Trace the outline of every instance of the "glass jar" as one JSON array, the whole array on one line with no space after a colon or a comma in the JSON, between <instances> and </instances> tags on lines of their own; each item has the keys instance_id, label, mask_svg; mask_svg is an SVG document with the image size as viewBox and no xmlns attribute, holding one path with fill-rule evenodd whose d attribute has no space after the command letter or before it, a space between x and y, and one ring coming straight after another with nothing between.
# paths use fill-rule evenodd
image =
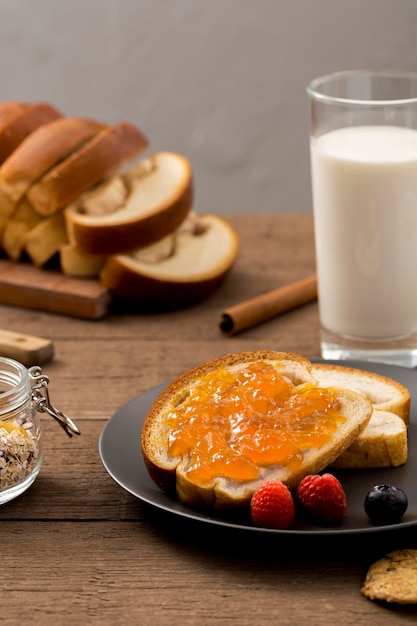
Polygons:
<instances>
[{"instance_id":1,"label":"glass jar","mask_svg":"<svg viewBox=\"0 0 417 626\"><path fill-rule=\"evenodd\" d=\"M42 462L42 454L41 431L37 412L46 412L59 421L70 436L74 433L79 435L79 430L67 416L54 408L50 403L47 389L48 379L37 366L28 369L20 363L11 359L0 357L0 505L13 499L23 493L35 480L40 470Z\"/></svg>"}]
</instances>

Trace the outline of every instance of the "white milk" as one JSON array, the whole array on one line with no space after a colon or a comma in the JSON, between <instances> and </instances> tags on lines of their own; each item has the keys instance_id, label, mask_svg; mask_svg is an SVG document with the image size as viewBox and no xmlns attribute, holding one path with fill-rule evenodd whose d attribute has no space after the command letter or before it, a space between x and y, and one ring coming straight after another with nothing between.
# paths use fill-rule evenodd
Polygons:
<instances>
[{"instance_id":1,"label":"white milk","mask_svg":"<svg viewBox=\"0 0 417 626\"><path fill-rule=\"evenodd\" d=\"M365 126L340 129L311 140L312 182L316 237L317 268L319 279L319 297L321 321L324 327L338 334L358 338L388 338L405 336L417 330L417 130L386 126Z\"/></svg>"}]
</instances>

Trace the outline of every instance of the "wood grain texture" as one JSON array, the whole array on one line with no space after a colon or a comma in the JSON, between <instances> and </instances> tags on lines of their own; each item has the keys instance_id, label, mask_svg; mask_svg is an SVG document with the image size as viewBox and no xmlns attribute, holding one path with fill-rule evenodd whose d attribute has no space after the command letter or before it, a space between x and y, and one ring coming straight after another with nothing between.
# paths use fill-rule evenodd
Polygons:
<instances>
[{"instance_id":1,"label":"wood grain texture","mask_svg":"<svg viewBox=\"0 0 417 626\"><path fill-rule=\"evenodd\" d=\"M287 625L310 623L319 626L409 625L417 619L417 608L386 608L361 597L360 588L370 561L391 548L416 545L415 537L405 534L392 545L358 539L331 544L300 541L293 545L271 536L256 539L237 533L223 534L152 510L119 487L106 472L99 457L98 442L103 427L115 411L135 396L174 377L195 364L228 352L267 348L300 352L310 357L319 356L318 313L314 302L233 337L226 337L219 329L220 312L233 304L314 273L313 225L310 216L230 216L242 240L241 255L228 280L210 299L196 307L167 314L149 315L130 309L112 311L101 320L89 320L0 304L0 326L8 330L49 338L55 345L55 357L41 368L50 378L51 401L78 424L82 436L69 439L51 418L41 415L44 461L38 479L25 494L0 508L0 526L5 574L1 579L2 623L9 625L25 623L46 626L77 624L162 626Z\"/></svg>"},{"instance_id":2,"label":"wood grain texture","mask_svg":"<svg viewBox=\"0 0 417 626\"><path fill-rule=\"evenodd\" d=\"M100 319L107 313L111 300L110 294L98 281L90 279L80 279L67 276L57 271L40 269L31 264L0 260L0 303L13 305L88 319Z\"/></svg>"},{"instance_id":3,"label":"wood grain texture","mask_svg":"<svg viewBox=\"0 0 417 626\"><path fill-rule=\"evenodd\" d=\"M4 357L14 359L26 366L30 366L36 364L40 365L48 361L53 357L53 343L47 339L0 329L0 354Z\"/></svg>"}]
</instances>

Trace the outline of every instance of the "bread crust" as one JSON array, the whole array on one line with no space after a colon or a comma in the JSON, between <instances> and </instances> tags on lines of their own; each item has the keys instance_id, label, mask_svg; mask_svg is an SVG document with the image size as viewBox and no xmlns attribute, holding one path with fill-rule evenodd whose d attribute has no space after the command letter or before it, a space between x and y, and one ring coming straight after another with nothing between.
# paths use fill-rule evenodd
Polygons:
<instances>
[{"instance_id":1,"label":"bread crust","mask_svg":"<svg viewBox=\"0 0 417 626\"><path fill-rule=\"evenodd\" d=\"M37 128L44 124L61 117L61 113L54 107L47 103L42 102L26 106L18 106L16 114L14 114L4 123L0 125L0 165L11 155L27 136Z\"/></svg>"},{"instance_id":2,"label":"bread crust","mask_svg":"<svg viewBox=\"0 0 417 626\"><path fill-rule=\"evenodd\" d=\"M291 379L299 389L316 384L311 372L311 362L298 354L269 351L254 351L226 355L203 364L182 375L165 389L151 407L144 422L141 438L142 452L145 464L151 477L162 489L171 494L175 490L180 500L192 506L222 508L247 506L254 491L265 479L283 480L291 488L295 487L306 474L319 472L341 454L352 442L369 421L373 409L368 400L354 392L342 389L334 390L341 405L341 413L347 417L343 434L338 430L330 444L304 451L303 465L293 472L285 465L273 466L261 472L258 479L239 483L219 477L204 485L193 483L182 470L183 459L164 457L164 447L168 443L169 427L164 419L168 411L182 402L187 395L190 387L197 385L206 374L218 368L230 369L258 361L267 361L275 364L279 372ZM353 417L353 406L358 413Z\"/></svg>"},{"instance_id":3,"label":"bread crust","mask_svg":"<svg viewBox=\"0 0 417 626\"><path fill-rule=\"evenodd\" d=\"M69 156L50 170L35 184L31 186L27 193L28 198L33 206L40 214L45 216L53 214L71 202L83 192L91 187L105 177L117 170L124 164L138 155L147 148L149 142L139 129L128 122L122 122L113 127L107 127Z\"/></svg>"},{"instance_id":4,"label":"bread crust","mask_svg":"<svg viewBox=\"0 0 417 626\"><path fill-rule=\"evenodd\" d=\"M61 117L45 124L36 129L23 141L3 164L0 169L0 189L15 202L19 200L33 183L55 165L108 126L97 121L85 118Z\"/></svg>"},{"instance_id":5,"label":"bread crust","mask_svg":"<svg viewBox=\"0 0 417 626\"><path fill-rule=\"evenodd\" d=\"M29 105L27 105L18 101L6 101L1 103L0 104L0 132L3 127L8 123L8 121L20 113L24 109Z\"/></svg>"},{"instance_id":6,"label":"bread crust","mask_svg":"<svg viewBox=\"0 0 417 626\"><path fill-rule=\"evenodd\" d=\"M369 399L375 410L386 411L394 413L400 417L408 427L410 419L410 405L411 397L409 389L397 381L388 377L377 373L342 365L338 365L326 363L315 363L313 366L313 373L321 385L334 384L355 390L364 395Z\"/></svg>"},{"instance_id":7,"label":"bread crust","mask_svg":"<svg viewBox=\"0 0 417 626\"><path fill-rule=\"evenodd\" d=\"M133 271L129 265L125 263L126 257L121 255L116 255L107 259L100 273L100 280L105 287L120 297L127 299L155 310L168 311L195 305L201 302L211 295L225 280L231 268L225 268L216 275L191 282L180 282L159 280Z\"/></svg>"}]
</instances>

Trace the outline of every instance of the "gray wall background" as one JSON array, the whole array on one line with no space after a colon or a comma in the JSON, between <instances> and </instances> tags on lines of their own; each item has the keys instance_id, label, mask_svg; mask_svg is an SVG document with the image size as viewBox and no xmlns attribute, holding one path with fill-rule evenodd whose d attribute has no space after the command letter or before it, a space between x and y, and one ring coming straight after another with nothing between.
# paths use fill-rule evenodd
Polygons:
<instances>
[{"instance_id":1,"label":"gray wall background","mask_svg":"<svg viewBox=\"0 0 417 626\"><path fill-rule=\"evenodd\" d=\"M196 208L200 213L311 212L308 142L309 115L305 87L312 78L333 71L356 68L393 68L417 70L417 0L0 0L0 100L19 99L26 101L48 100L68 115L90 116L111 123L126 119L136 123L151 140L151 151L170 150L185 154L192 162L195 174Z\"/></svg>"}]
</instances>

